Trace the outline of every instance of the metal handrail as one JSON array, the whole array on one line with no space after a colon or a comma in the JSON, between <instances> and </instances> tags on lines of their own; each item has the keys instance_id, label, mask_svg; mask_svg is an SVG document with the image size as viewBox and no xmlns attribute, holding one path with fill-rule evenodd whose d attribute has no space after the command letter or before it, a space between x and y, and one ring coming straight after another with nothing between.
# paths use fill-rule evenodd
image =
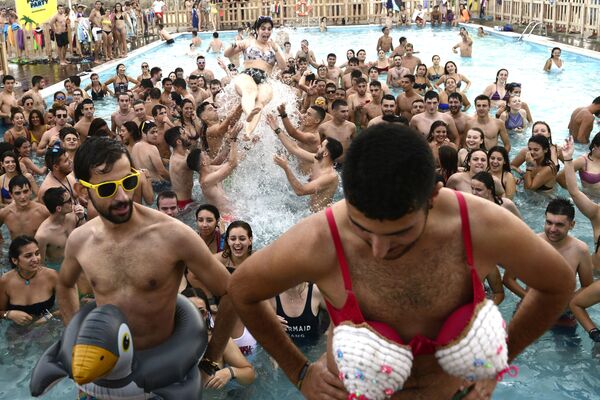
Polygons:
<instances>
[{"instance_id":1,"label":"metal handrail","mask_svg":"<svg viewBox=\"0 0 600 400\"><path fill-rule=\"evenodd\" d=\"M518 41L522 41L523 37L526 35L528 36L532 34L535 29L536 28L541 25L541 29L545 29L545 25L540 21L530 21L529 23L524 30L517 40ZM528 28L531 28L529 32L528 34L527 32Z\"/></svg>"}]
</instances>

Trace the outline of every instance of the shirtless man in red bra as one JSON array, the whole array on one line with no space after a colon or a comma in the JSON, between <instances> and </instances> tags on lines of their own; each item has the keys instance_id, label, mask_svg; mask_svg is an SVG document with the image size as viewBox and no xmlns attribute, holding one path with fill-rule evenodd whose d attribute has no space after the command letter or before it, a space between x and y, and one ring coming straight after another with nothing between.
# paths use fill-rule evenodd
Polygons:
<instances>
[{"instance_id":1,"label":"shirtless man in red bra","mask_svg":"<svg viewBox=\"0 0 600 400\"><path fill-rule=\"evenodd\" d=\"M494 375L471 382L449 374L454 369L436 359L441 347L462 340L463 334L473 334L484 341L495 335L505 343L494 348L492 359L504 351L505 366L554 323L566 305L574 289L573 273L567 264L552 247L539 238L519 219L502 209L468 194L458 194L435 183L434 160L425 140L410 128L397 125L376 125L366 130L354 140L347 153L343 173L345 199L334 204L331 208L304 219L275 241L250 257L235 271L228 289L239 315L254 336L275 359L291 381L309 399L347 399L349 392L359 398L351 387L362 376L356 370L363 370L375 362L375 357L363 357L385 348L380 345L370 347L353 360L360 360L354 368L338 371L338 366L353 366L347 350L360 345L362 321L368 321L372 343L385 341L392 351L402 351L415 361L404 363L407 378L403 386L379 387L384 394L395 399L451 399L489 399L497 383ZM323 294L335 328L330 332L326 354L312 365L288 338L265 300L304 281L314 282ZM481 319L483 300L481 281L498 263L517 276L531 288L507 329L508 342L500 320L469 325L473 318ZM392 376L399 370L391 365L382 365L374 373ZM342 330L353 329L358 333L340 346ZM481 326L490 327L490 335L481 332ZM467 355L477 352L470 346L466 346ZM365 385L378 385L365 378Z\"/></svg>"}]
</instances>

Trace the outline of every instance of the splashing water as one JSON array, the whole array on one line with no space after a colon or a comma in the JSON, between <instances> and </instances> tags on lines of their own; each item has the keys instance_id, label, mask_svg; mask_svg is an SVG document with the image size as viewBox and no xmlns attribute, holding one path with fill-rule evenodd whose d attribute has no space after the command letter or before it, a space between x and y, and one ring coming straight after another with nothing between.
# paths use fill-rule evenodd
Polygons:
<instances>
[{"instance_id":1,"label":"splashing water","mask_svg":"<svg viewBox=\"0 0 600 400\"><path fill-rule=\"evenodd\" d=\"M259 246L270 243L300 219L309 215L308 196L300 197L293 192L282 169L273 162L274 154L285 154L285 150L271 128L266 122L266 114L278 114L277 108L281 103L286 104L286 111L295 127L300 122L296 96L293 89L279 81L268 78L267 83L273 88L273 99L263 108L258 125L252 134L254 139L250 141L238 140L241 152L239 165L224 184L224 188L233 206L235 218L249 222ZM217 109L221 117L227 116L239 104L240 98L232 84L225 87ZM301 181L305 180L298 171L295 157L288 157L292 168ZM245 124L245 113L240 119ZM284 128L278 116L279 125Z\"/></svg>"}]
</instances>

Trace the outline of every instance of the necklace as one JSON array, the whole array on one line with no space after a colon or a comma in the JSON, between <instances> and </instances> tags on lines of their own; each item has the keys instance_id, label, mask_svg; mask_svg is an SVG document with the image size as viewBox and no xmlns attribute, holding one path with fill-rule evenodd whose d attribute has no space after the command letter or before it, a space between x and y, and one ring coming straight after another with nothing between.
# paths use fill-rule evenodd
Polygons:
<instances>
[{"instance_id":1,"label":"necklace","mask_svg":"<svg viewBox=\"0 0 600 400\"><path fill-rule=\"evenodd\" d=\"M27 278L21 274L21 271L18 267L17 269L17 273L19 277L25 281L25 285L28 286L30 285L30 281L36 276L39 269L40 268L36 269L31 277Z\"/></svg>"}]
</instances>

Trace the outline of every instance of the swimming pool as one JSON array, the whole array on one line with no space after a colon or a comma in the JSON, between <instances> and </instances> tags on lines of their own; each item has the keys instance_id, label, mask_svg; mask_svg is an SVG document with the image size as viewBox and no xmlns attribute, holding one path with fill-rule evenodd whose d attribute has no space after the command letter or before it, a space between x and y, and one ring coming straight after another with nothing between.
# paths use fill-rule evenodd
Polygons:
<instances>
[{"instance_id":1,"label":"swimming pool","mask_svg":"<svg viewBox=\"0 0 600 400\"><path fill-rule=\"evenodd\" d=\"M564 51L565 71L557 76L542 73L543 64L550 51L548 47L494 35L483 38L474 37L474 58L465 60L451 52L451 47L459 41L458 29L414 29L392 30L395 44L400 36L406 36L419 52L418 56L428 65L433 54L441 55L442 63L450 59L457 63L459 72L464 74L473 82L468 94L471 100L493 81L497 70L504 67L510 71L509 80L523 83L523 99L530 105L534 120L546 120L552 126L554 143L559 143L566 137L568 118L573 108L587 104L600 93L600 81L589 78L600 74L600 63L592 58ZM548 332L518 358L516 363L520 368L519 376L499 383L494 399L596 399L600 356L600 347L595 347L582 329L578 328L575 335L564 335ZM238 207L238 216L252 224L256 246L260 247L274 239L307 213L307 203L291 193L282 171L269 160L276 147L276 137L259 126L259 132L266 135L246 156L234 174L225 185ZM28 381L31 368L43 350L60 335L60 322L53 322L50 326L24 334L19 330L4 323L0 329L0 398L28 399ZM295 51L300 40L306 38L320 61L330 52L336 53L340 62L344 60L347 48L366 48L368 61L376 58L375 44L381 33L379 27L354 27L350 28L331 28L326 34L314 30L288 30ZM205 398L274 399L295 399L300 397L279 371L274 371L266 355L259 353L256 360L258 379L248 390L236 388L216 394L209 394ZM162 67L164 76L180 65L188 75L195 67L195 56L186 56L190 35L181 35L170 48L163 44L124 61L131 76L138 76L141 60ZM519 191L516 202L529 226L538 233L543 229L543 213L549 197ZM587 219L577 212L577 225L572 233L593 247L591 227ZM51 399L75 398L72 383L62 382L45 397ZM96 114L108 119L116 104L112 99L96 103ZM516 303L515 296L506 291L507 298L500 307L505 318L510 319ZM526 145L528 134L511 137L512 153ZM209 54L207 64L219 78L224 74L216 65L216 57ZM590 314L595 321L600 321L600 307L595 307ZM233 39L234 33L225 32L220 35L226 44ZM324 347L322 343L309 353L315 358ZM113 75L114 68L100 74L103 81ZM204 49L208 44L209 35L201 34ZM578 155L587 149L579 144L576 148ZM189 214L183 219L192 224L192 218ZM199 190L195 187L195 197L200 198ZM558 190L557 194L566 195L565 190ZM359 42L361 47L349 44Z\"/></svg>"}]
</instances>

